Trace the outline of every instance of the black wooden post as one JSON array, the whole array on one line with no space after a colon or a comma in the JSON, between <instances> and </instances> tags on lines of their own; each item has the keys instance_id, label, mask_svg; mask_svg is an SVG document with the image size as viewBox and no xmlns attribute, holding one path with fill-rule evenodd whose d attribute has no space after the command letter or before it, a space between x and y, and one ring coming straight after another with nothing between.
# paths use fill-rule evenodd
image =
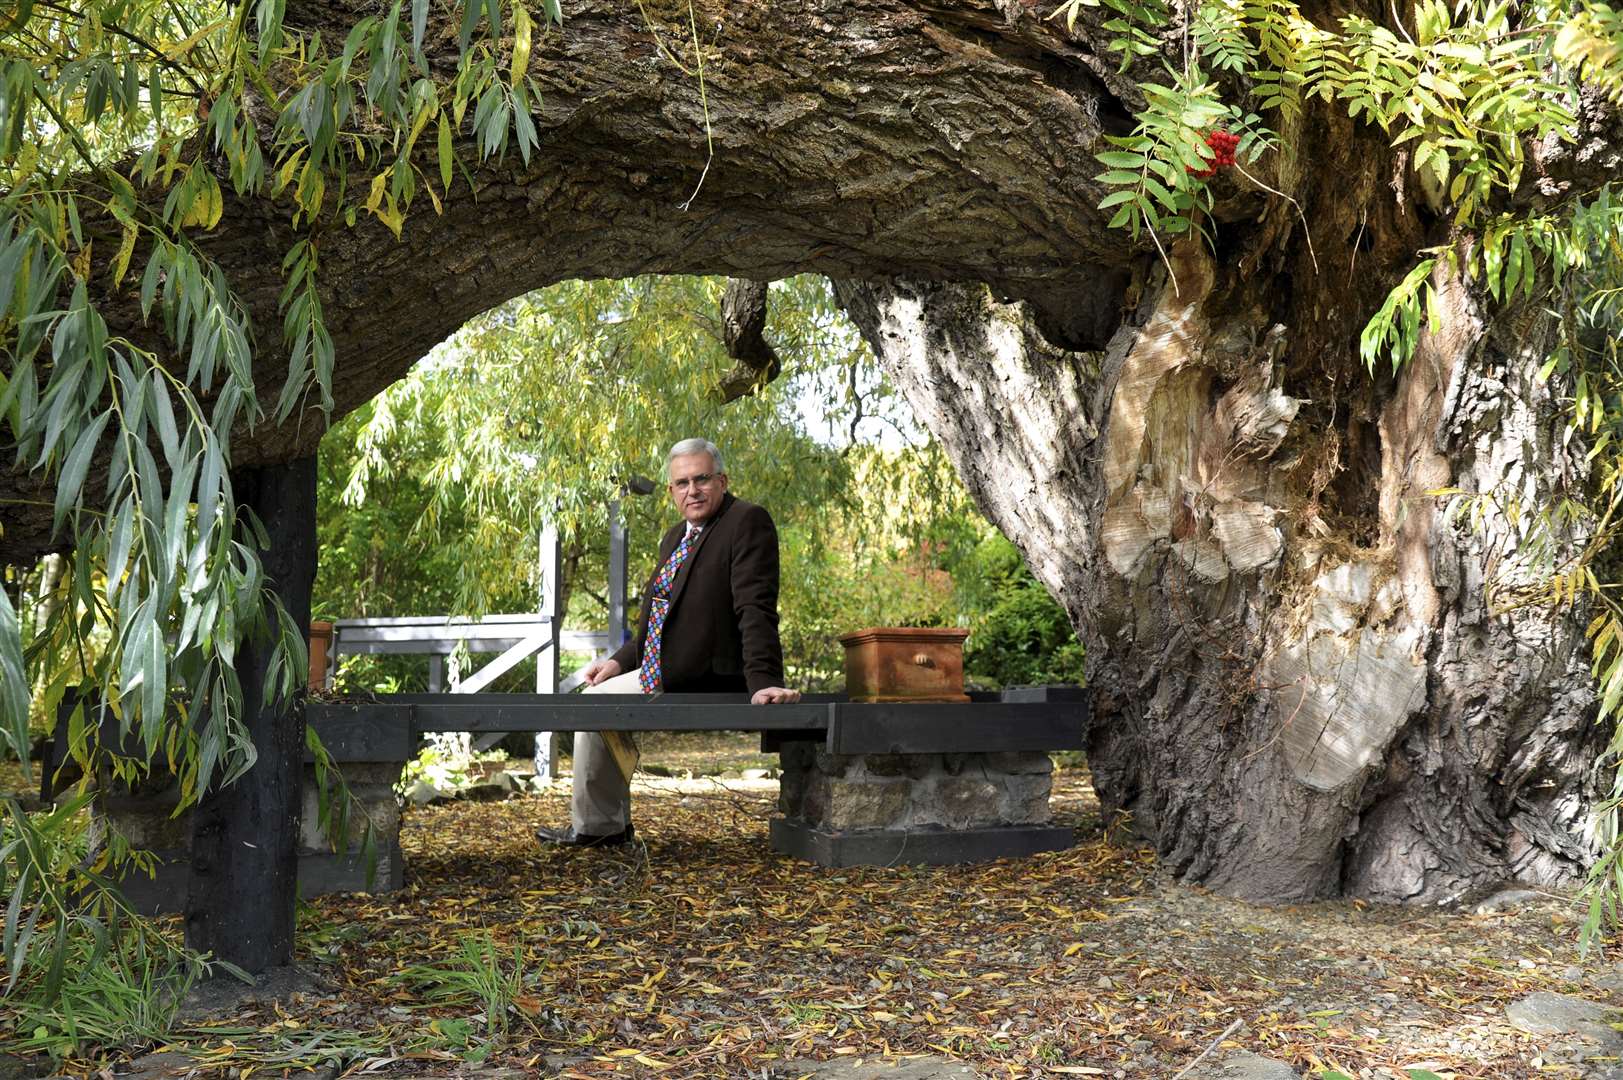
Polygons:
<instances>
[{"instance_id":1,"label":"black wooden post","mask_svg":"<svg viewBox=\"0 0 1623 1080\"><path fill-rule=\"evenodd\" d=\"M610 500L608 511L609 537L607 647L610 653L618 649L627 638L626 609L628 563L627 533L620 498Z\"/></svg>"},{"instance_id":2,"label":"black wooden post","mask_svg":"<svg viewBox=\"0 0 1623 1080\"><path fill-rule=\"evenodd\" d=\"M655 490L654 482L640 475L634 475L623 484L617 497L610 501L608 511L609 539L607 648L610 653L618 649L630 635L627 624L628 572L628 536L623 501L628 496L647 496Z\"/></svg>"},{"instance_id":3,"label":"black wooden post","mask_svg":"<svg viewBox=\"0 0 1623 1080\"><path fill-rule=\"evenodd\" d=\"M245 720L259 759L234 785L209 791L194 810L190 887L185 920L187 944L254 973L291 964L297 881L297 845L304 749L303 691L263 706L263 692L271 649L268 641L244 643L238 652L237 671L243 694ZM316 460L313 456L278 465L232 471L232 484L240 506L252 509L264 526L270 546L260 553L270 582L295 624L308 632L316 559Z\"/></svg>"}]
</instances>

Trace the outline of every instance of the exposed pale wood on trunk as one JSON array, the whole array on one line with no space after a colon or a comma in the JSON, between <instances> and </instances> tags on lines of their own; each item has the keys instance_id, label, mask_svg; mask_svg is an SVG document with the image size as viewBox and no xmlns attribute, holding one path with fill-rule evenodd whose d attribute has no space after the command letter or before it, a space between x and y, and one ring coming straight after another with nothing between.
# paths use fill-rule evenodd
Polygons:
<instances>
[{"instance_id":1,"label":"exposed pale wood on trunk","mask_svg":"<svg viewBox=\"0 0 1623 1080\"><path fill-rule=\"evenodd\" d=\"M1201 373L1175 384L1171 377L1198 363L1201 344L1210 335L1201 313L1201 304L1214 285L1210 261L1185 245L1175 250L1173 269L1179 287L1164 289L1160 303L1132 345L1115 386L1109 414L1104 477L1107 493L1113 496L1140 474L1148 453L1147 443L1154 443L1154 464L1175 469L1171 477L1153 475L1144 478L1163 485L1192 473L1195 447L1187 429L1179 429L1185 409L1169 399L1175 394L1188 400L1203 397L1208 387Z\"/></svg>"},{"instance_id":2,"label":"exposed pale wood on trunk","mask_svg":"<svg viewBox=\"0 0 1623 1080\"><path fill-rule=\"evenodd\" d=\"M1326 632L1286 641L1268 661L1269 680L1281 688L1273 696L1282 747L1294 778L1317 791L1334 792L1361 779L1371 764L1378 764L1400 725L1423 706L1426 670L1422 657L1416 655L1421 632L1410 627L1393 634L1362 627L1346 637Z\"/></svg>"},{"instance_id":3,"label":"exposed pale wood on trunk","mask_svg":"<svg viewBox=\"0 0 1623 1080\"><path fill-rule=\"evenodd\" d=\"M1513 622L1485 610L1484 578L1508 525L1492 520L1480 537L1437 511L1427 492L1450 482L1481 491L1512 477L1529 505L1550 495L1549 478L1575 466L1554 441L1561 421L1550 389L1534 379L1538 344L1519 323L1496 337L1455 284L1441 279L1446 319L1397 380L1373 383L1386 402L1376 410L1342 398L1320 403L1291 385L1293 342L1271 313L1185 250L1177 259L1178 292L1164 281L1103 354L1068 353L1047 343L1022 304L996 304L981 287L889 282L844 288L847 305L914 406L963 469L978 500L1072 613L1087 643L1096 714L1089 759L1106 809L1125 812L1177 875L1238 895L1271 901L1347 894L1384 900L1443 900L1506 879L1567 882L1584 867L1584 760L1598 748L1577 622L1566 616L1527 611ZM1382 452L1330 468L1325 457L1375 431ZM1544 474L1512 463L1546 454L1563 468ZM1024 495L1054 491L1037 513ZM1349 344L1336 363L1356 366Z\"/></svg>"},{"instance_id":4,"label":"exposed pale wood on trunk","mask_svg":"<svg viewBox=\"0 0 1623 1080\"><path fill-rule=\"evenodd\" d=\"M1244 574L1276 565L1283 551L1283 536L1275 523L1279 515L1275 509L1265 503L1240 500L1233 500L1215 506L1211 513L1211 534L1229 565L1235 572Z\"/></svg>"},{"instance_id":5,"label":"exposed pale wood on trunk","mask_svg":"<svg viewBox=\"0 0 1623 1080\"><path fill-rule=\"evenodd\" d=\"M1174 542L1171 547L1174 554L1182 564L1186 573L1206 584L1216 584L1224 581L1229 575L1229 568L1220 546L1207 539L1185 539Z\"/></svg>"}]
</instances>

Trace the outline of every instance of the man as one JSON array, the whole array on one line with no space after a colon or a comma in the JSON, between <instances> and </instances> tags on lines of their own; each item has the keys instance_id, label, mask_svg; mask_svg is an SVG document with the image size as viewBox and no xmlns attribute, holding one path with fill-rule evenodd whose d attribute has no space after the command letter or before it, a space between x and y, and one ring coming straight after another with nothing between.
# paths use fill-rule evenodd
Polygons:
<instances>
[{"instance_id":1,"label":"man","mask_svg":"<svg viewBox=\"0 0 1623 1080\"><path fill-rule=\"evenodd\" d=\"M752 704L793 703L801 693L785 688L777 609L779 566L776 529L766 509L732 496L719 448L705 439L687 439L674 444L668 455L668 490L683 521L669 529L661 541L655 573L645 588L638 633L611 656L591 663L583 672L589 693L749 692ZM637 755L628 733L575 734L571 829L539 829L536 836L544 843L589 846L622 844L634 835L629 816L629 780Z\"/></svg>"}]
</instances>

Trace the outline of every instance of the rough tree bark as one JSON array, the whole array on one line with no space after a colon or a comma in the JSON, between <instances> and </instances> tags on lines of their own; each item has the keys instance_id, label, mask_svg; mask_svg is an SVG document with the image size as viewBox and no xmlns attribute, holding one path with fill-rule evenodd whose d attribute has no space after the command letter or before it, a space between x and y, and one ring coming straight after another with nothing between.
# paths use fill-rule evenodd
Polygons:
<instances>
[{"instance_id":1,"label":"rough tree bark","mask_svg":"<svg viewBox=\"0 0 1623 1080\"><path fill-rule=\"evenodd\" d=\"M1096 713L1092 759L1100 795L1157 845L1176 874L1245 896L1280 899L1339 894L1433 901L1506 877L1559 881L1581 862L1582 773L1595 745L1577 624L1536 614L1507 619L1484 606L1484 585L1515 536L1492 517L1479 535L1445 519L1426 491L1444 484L1540 500L1583 477L1560 442L1549 390L1530 376L1546 328L1537 312L1488 311L1471 288L1440 279L1446 323L1399 376L1365 374L1355 355L1358 327L1423 248L1452 238L1388 143L1320 107L1293 132L1295 154L1257 166L1268 187L1217 177L1216 252L1176 251L1174 282L1151 249L1107 228L1093 156L1144 102L1134 78L1159 78L1157 62L1123 74L1106 48L1105 8L1085 8L1073 31L1032 0L860 0L666 6L585 0L532 51L542 145L531 161L476 165L470 194L459 179L441 215L415 209L398 243L376 222L322 232L324 305L340 359L333 389L339 414L365 401L469 317L515 294L566 278L704 272L762 281L810 270L839 278L849 310L933 431L950 447L976 497L1070 611L1089 647ZM261 396L274 401L286 363L276 335L279 256L294 239L288 207L231 200L208 245L259 326ZM1559 190L1562 174L1616 175L1620 142L1599 134L1603 109L1583 139L1536 154L1521 200ZM6 508L0 562L47 549L50 503L33 477L0 476ZM309 410L279 430L265 425L233 440L241 464L275 463L311 453L328 420ZM339 41L368 2L291 0L286 23ZM709 146L700 86L659 53L688 39L690 9L705 45ZM146 340L132 294L108 297L110 330ZM433 25L427 51L445 72L456 28ZM1353 4L1375 22L1390 18L1384 3Z\"/></svg>"},{"instance_id":2,"label":"rough tree bark","mask_svg":"<svg viewBox=\"0 0 1623 1080\"><path fill-rule=\"evenodd\" d=\"M568 5L566 29L538 37L529 69L543 91L535 121L542 142L526 167L515 154L485 164L465 132L456 149L470 169L473 191L459 173L440 214L416 205L398 241L375 219L320 232L323 304L339 362L332 389L338 416L365 402L471 317L509 298L561 280L653 273L710 273L767 281L810 270L841 278L897 275L987 281L1025 296L1053 297L1069 318L1114 327L1114 303L1083 311L1069 298L1074 286L1103 274L1124 283L1120 267L1139 256L1106 228L1091 156L1105 131L1124 129L1141 97L1104 51L1110 34L1080 20L1074 35L1026 0L971 0L924 8L887 0L853 0L834 9L819 0L743 5L701 0L692 5L706 53L704 86L661 55L689 40L689 7L583 0ZM254 318L262 402L274 403L287 366L279 335L280 257L298 237L290 205L237 199L224 176L223 222L202 240ZM0 499L15 494L0 541L0 560L22 561L50 547L50 498L38 477L0 475ZM312 407L283 426L239 432L233 450L244 465L313 452L329 420ZM356 20L375 9L370 0L289 0L285 24L341 42ZM111 332L162 347L139 316L137 274L117 294L100 298ZM438 74L453 70L457 25L444 19L431 22L424 49ZM95 250L118 250L119 225L86 222Z\"/></svg>"},{"instance_id":3,"label":"rough tree bark","mask_svg":"<svg viewBox=\"0 0 1623 1080\"><path fill-rule=\"evenodd\" d=\"M728 281L721 302L721 319L723 338L728 355L738 361L722 378L719 386L722 402L729 402L756 391L781 374L781 361L764 335L767 315L768 283L734 278Z\"/></svg>"},{"instance_id":4,"label":"rough tree bark","mask_svg":"<svg viewBox=\"0 0 1623 1080\"><path fill-rule=\"evenodd\" d=\"M1508 558L1526 525L1489 513L1478 531L1446 514L1428 492L1449 485L1543 506L1578 474L1577 449L1564 449L1552 390L1534 377L1550 330L1536 311L1489 319L1460 283L1440 278L1446 317L1396 379L1367 377L1347 354L1292 359L1291 326L1197 249L1176 253L1177 289L1163 275L1103 352L1067 352L1046 341L1026 305L999 303L984 286L890 282L842 287L850 311L926 423L948 448L978 501L1072 615L1086 643L1095 716L1088 753L1099 797L1182 878L1249 899L1282 901L1346 895L1385 901L1443 901L1506 880L1566 883L1585 865L1586 769L1599 747L1580 629L1570 618L1534 611L1503 617L1488 609L1488 577L1517 584Z\"/></svg>"}]
</instances>

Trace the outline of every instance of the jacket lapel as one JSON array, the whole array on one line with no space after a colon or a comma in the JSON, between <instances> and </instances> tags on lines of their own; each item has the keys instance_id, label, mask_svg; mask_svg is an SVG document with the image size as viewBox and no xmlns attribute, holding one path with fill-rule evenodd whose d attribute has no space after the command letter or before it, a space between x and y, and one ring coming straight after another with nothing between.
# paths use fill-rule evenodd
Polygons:
<instances>
[{"instance_id":1,"label":"jacket lapel","mask_svg":"<svg viewBox=\"0 0 1623 1080\"><path fill-rule=\"evenodd\" d=\"M673 583L670 601L673 610L685 587L700 551L720 525L722 519L736 500L729 491L724 497L721 505L716 514L706 522L696 541L690 549ZM679 544L682 532L677 534Z\"/></svg>"}]
</instances>

